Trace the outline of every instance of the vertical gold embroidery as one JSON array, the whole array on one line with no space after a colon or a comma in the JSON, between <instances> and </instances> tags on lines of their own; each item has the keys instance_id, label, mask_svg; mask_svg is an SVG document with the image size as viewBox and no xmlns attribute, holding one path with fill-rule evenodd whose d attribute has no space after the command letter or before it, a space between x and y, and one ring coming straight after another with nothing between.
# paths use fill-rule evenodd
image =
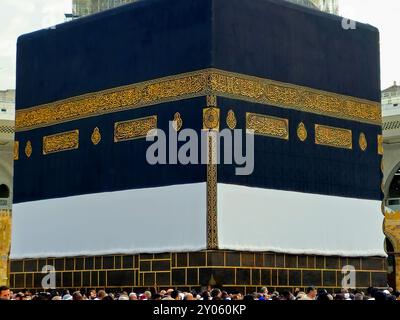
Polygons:
<instances>
[{"instance_id":1,"label":"vertical gold embroidery","mask_svg":"<svg viewBox=\"0 0 400 320\"><path fill-rule=\"evenodd\" d=\"M214 95L207 95L207 106L210 107L216 107L217 105L217 97Z\"/></svg>"},{"instance_id":2,"label":"vertical gold embroidery","mask_svg":"<svg viewBox=\"0 0 400 320\"><path fill-rule=\"evenodd\" d=\"M11 243L11 211L7 210L0 210L0 285L9 285L8 281L9 267L9 258Z\"/></svg>"},{"instance_id":3,"label":"vertical gold embroidery","mask_svg":"<svg viewBox=\"0 0 400 320\"><path fill-rule=\"evenodd\" d=\"M217 155L216 136L216 131L211 131L208 136L208 153L207 176L207 248L212 250L213 249L218 249L218 241L217 218L217 164L216 159Z\"/></svg>"},{"instance_id":4,"label":"vertical gold embroidery","mask_svg":"<svg viewBox=\"0 0 400 320\"><path fill-rule=\"evenodd\" d=\"M14 160L18 160L19 158L19 141L15 141L14 144Z\"/></svg>"},{"instance_id":5,"label":"vertical gold embroidery","mask_svg":"<svg viewBox=\"0 0 400 320\"><path fill-rule=\"evenodd\" d=\"M207 143L208 141L208 153L207 176L207 249L218 249L217 211L217 140L217 134L220 124L220 110L216 107L217 103L215 96L207 96L207 108L203 109L203 129L208 130Z\"/></svg>"},{"instance_id":6,"label":"vertical gold embroidery","mask_svg":"<svg viewBox=\"0 0 400 320\"><path fill-rule=\"evenodd\" d=\"M382 135L378 135L377 137L378 149L378 153L379 155L383 155L383 137Z\"/></svg>"}]
</instances>

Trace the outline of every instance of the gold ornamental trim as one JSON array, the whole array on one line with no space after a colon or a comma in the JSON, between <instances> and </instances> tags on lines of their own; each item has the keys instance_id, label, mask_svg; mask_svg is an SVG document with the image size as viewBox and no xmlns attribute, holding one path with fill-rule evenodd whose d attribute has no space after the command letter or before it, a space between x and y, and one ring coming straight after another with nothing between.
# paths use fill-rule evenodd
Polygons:
<instances>
[{"instance_id":1,"label":"gold ornamental trim","mask_svg":"<svg viewBox=\"0 0 400 320\"><path fill-rule=\"evenodd\" d=\"M141 138L146 137L148 132L153 129L157 129L157 115L147 117L120 122L116 122L114 126L114 142L119 142Z\"/></svg>"},{"instance_id":2,"label":"gold ornamental trim","mask_svg":"<svg viewBox=\"0 0 400 320\"><path fill-rule=\"evenodd\" d=\"M368 143L365 135L362 131L362 133L360 133L359 138L359 146L362 151L365 151L367 149L368 145Z\"/></svg>"},{"instance_id":3,"label":"gold ornamental trim","mask_svg":"<svg viewBox=\"0 0 400 320\"><path fill-rule=\"evenodd\" d=\"M352 149L352 131L348 129L327 126L323 125L315 124L315 142L317 145L321 145L339 148Z\"/></svg>"},{"instance_id":4,"label":"gold ornamental trim","mask_svg":"<svg viewBox=\"0 0 400 320\"><path fill-rule=\"evenodd\" d=\"M308 135L307 130L303 122L300 122L297 128L297 135L300 141L303 142L307 139Z\"/></svg>"},{"instance_id":5,"label":"gold ornamental trim","mask_svg":"<svg viewBox=\"0 0 400 320\"><path fill-rule=\"evenodd\" d=\"M208 108L204 108L203 111L203 129L210 130L219 130L220 118L220 112L219 108L214 107L210 107Z\"/></svg>"},{"instance_id":6,"label":"gold ornamental trim","mask_svg":"<svg viewBox=\"0 0 400 320\"><path fill-rule=\"evenodd\" d=\"M181 114L178 112L177 111L174 115L173 122L173 126L174 130L178 132L179 131L180 131L183 125L183 121L181 117Z\"/></svg>"},{"instance_id":7,"label":"gold ornamental trim","mask_svg":"<svg viewBox=\"0 0 400 320\"><path fill-rule=\"evenodd\" d=\"M383 137L382 135L378 135L377 138L378 151L377 151L379 155L383 155L384 150L383 149Z\"/></svg>"},{"instance_id":8,"label":"gold ornamental trim","mask_svg":"<svg viewBox=\"0 0 400 320\"><path fill-rule=\"evenodd\" d=\"M217 107L217 96L215 95L207 95L206 99L207 103L207 107Z\"/></svg>"},{"instance_id":9,"label":"gold ornamental trim","mask_svg":"<svg viewBox=\"0 0 400 320\"><path fill-rule=\"evenodd\" d=\"M32 154L33 150L31 141L29 140L28 140L25 146L25 154L27 158L30 158Z\"/></svg>"},{"instance_id":10,"label":"gold ornamental trim","mask_svg":"<svg viewBox=\"0 0 400 320\"><path fill-rule=\"evenodd\" d=\"M381 112L380 103L282 82L214 69L205 69L188 73L181 74L92 93L29 108L18 110L16 114L16 131L24 131L79 119L115 112L132 109L173 101L208 95L209 100L216 95L236 99L323 115L377 125L381 125ZM214 106L211 100L209 106Z\"/></svg>"},{"instance_id":11,"label":"gold ornamental trim","mask_svg":"<svg viewBox=\"0 0 400 320\"><path fill-rule=\"evenodd\" d=\"M9 259L11 244L11 235L12 219L10 210L0 210L0 285L9 285Z\"/></svg>"},{"instance_id":12,"label":"gold ornamental trim","mask_svg":"<svg viewBox=\"0 0 400 320\"><path fill-rule=\"evenodd\" d=\"M396 252L400 251L400 211L396 211L392 212L385 211L385 217L383 227L385 235L390 239L393 245Z\"/></svg>"},{"instance_id":13,"label":"gold ornamental trim","mask_svg":"<svg viewBox=\"0 0 400 320\"><path fill-rule=\"evenodd\" d=\"M14 141L14 160L19 160L19 141Z\"/></svg>"},{"instance_id":14,"label":"gold ornamental trim","mask_svg":"<svg viewBox=\"0 0 400 320\"><path fill-rule=\"evenodd\" d=\"M73 130L66 132L58 133L53 135L45 136L43 138L43 155L46 155L63 151L78 149L79 147L79 130Z\"/></svg>"},{"instance_id":15,"label":"gold ornamental trim","mask_svg":"<svg viewBox=\"0 0 400 320\"><path fill-rule=\"evenodd\" d=\"M93 145L97 146L101 141L102 137L100 131L98 127L95 127L93 131L91 136L91 140L93 144Z\"/></svg>"},{"instance_id":16,"label":"gold ornamental trim","mask_svg":"<svg viewBox=\"0 0 400 320\"><path fill-rule=\"evenodd\" d=\"M237 122L235 114L233 110L229 110L227 115L226 122L228 127L232 130L236 128Z\"/></svg>"},{"instance_id":17,"label":"gold ornamental trim","mask_svg":"<svg viewBox=\"0 0 400 320\"><path fill-rule=\"evenodd\" d=\"M289 120L284 118L280 118L267 115L256 114L252 113L246 113L246 129L250 130L254 130L254 134L258 135L262 135L287 140L289 139Z\"/></svg>"}]
</instances>

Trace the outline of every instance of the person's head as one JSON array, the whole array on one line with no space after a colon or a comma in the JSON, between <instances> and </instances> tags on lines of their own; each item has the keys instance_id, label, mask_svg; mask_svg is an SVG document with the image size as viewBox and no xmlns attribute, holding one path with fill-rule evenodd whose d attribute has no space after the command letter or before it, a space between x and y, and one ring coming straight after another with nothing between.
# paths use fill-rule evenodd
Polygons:
<instances>
[{"instance_id":1,"label":"person's head","mask_svg":"<svg viewBox=\"0 0 400 320\"><path fill-rule=\"evenodd\" d=\"M107 295L108 294L104 291L106 290L99 290L98 293L98 297L100 300L104 299Z\"/></svg>"},{"instance_id":2,"label":"person's head","mask_svg":"<svg viewBox=\"0 0 400 320\"><path fill-rule=\"evenodd\" d=\"M71 300L74 298L68 293L64 295L63 296L62 300Z\"/></svg>"},{"instance_id":3,"label":"person's head","mask_svg":"<svg viewBox=\"0 0 400 320\"><path fill-rule=\"evenodd\" d=\"M244 296L243 300L244 302L249 301L254 301L254 296L252 294L248 294Z\"/></svg>"},{"instance_id":4,"label":"person's head","mask_svg":"<svg viewBox=\"0 0 400 320\"><path fill-rule=\"evenodd\" d=\"M175 300L179 300L181 299L180 294L181 293L177 290L173 290L171 293L171 298Z\"/></svg>"},{"instance_id":5,"label":"person's head","mask_svg":"<svg viewBox=\"0 0 400 320\"><path fill-rule=\"evenodd\" d=\"M379 290L375 292L374 297L376 301L387 301L387 294L382 291L379 291Z\"/></svg>"},{"instance_id":6,"label":"person's head","mask_svg":"<svg viewBox=\"0 0 400 320\"><path fill-rule=\"evenodd\" d=\"M282 299L285 300L293 300L293 296L288 290L284 290L282 293Z\"/></svg>"},{"instance_id":7,"label":"person's head","mask_svg":"<svg viewBox=\"0 0 400 320\"><path fill-rule=\"evenodd\" d=\"M24 300L24 294L21 292L20 292L16 294L14 299L17 300Z\"/></svg>"},{"instance_id":8,"label":"person's head","mask_svg":"<svg viewBox=\"0 0 400 320\"><path fill-rule=\"evenodd\" d=\"M146 295L144 293L142 294L139 295L139 300L148 300Z\"/></svg>"},{"instance_id":9,"label":"person's head","mask_svg":"<svg viewBox=\"0 0 400 320\"><path fill-rule=\"evenodd\" d=\"M204 300L208 300L210 299L210 295L208 291L207 292L206 290L201 293L201 298Z\"/></svg>"},{"instance_id":10,"label":"person's head","mask_svg":"<svg viewBox=\"0 0 400 320\"><path fill-rule=\"evenodd\" d=\"M296 300L299 300L303 298L306 294L305 292L301 291L299 291L296 296Z\"/></svg>"},{"instance_id":11,"label":"person's head","mask_svg":"<svg viewBox=\"0 0 400 320\"><path fill-rule=\"evenodd\" d=\"M374 297L376 292L377 292L377 289L373 287L369 287L367 290L367 294L368 296L373 298Z\"/></svg>"},{"instance_id":12,"label":"person's head","mask_svg":"<svg viewBox=\"0 0 400 320\"><path fill-rule=\"evenodd\" d=\"M10 289L6 286L1 286L0 289L0 300L11 300L11 294Z\"/></svg>"},{"instance_id":13,"label":"person's head","mask_svg":"<svg viewBox=\"0 0 400 320\"><path fill-rule=\"evenodd\" d=\"M360 293L356 293L354 296L354 300L357 301L362 301L364 298L362 294Z\"/></svg>"},{"instance_id":14,"label":"person's head","mask_svg":"<svg viewBox=\"0 0 400 320\"><path fill-rule=\"evenodd\" d=\"M348 289L342 288L341 291L342 295L343 294L349 293Z\"/></svg>"},{"instance_id":15,"label":"person's head","mask_svg":"<svg viewBox=\"0 0 400 320\"><path fill-rule=\"evenodd\" d=\"M306 292L307 296L313 299L315 299L315 298L317 295L317 291L315 287L311 286L307 288Z\"/></svg>"},{"instance_id":16,"label":"person's head","mask_svg":"<svg viewBox=\"0 0 400 320\"><path fill-rule=\"evenodd\" d=\"M260 292L264 295L268 295L268 288L266 287L262 287Z\"/></svg>"},{"instance_id":17,"label":"person's head","mask_svg":"<svg viewBox=\"0 0 400 320\"><path fill-rule=\"evenodd\" d=\"M335 300L345 300L344 294L340 293L339 293L335 295Z\"/></svg>"},{"instance_id":18,"label":"person's head","mask_svg":"<svg viewBox=\"0 0 400 320\"><path fill-rule=\"evenodd\" d=\"M127 294L126 293L122 293L119 297L118 300L127 301L129 300L129 298Z\"/></svg>"},{"instance_id":19,"label":"person's head","mask_svg":"<svg viewBox=\"0 0 400 320\"><path fill-rule=\"evenodd\" d=\"M210 294L213 300L217 300L222 298L221 297L222 293L220 289L216 288L212 289L212 290Z\"/></svg>"},{"instance_id":20,"label":"person's head","mask_svg":"<svg viewBox=\"0 0 400 320\"><path fill-rule=\"evenodd\" d=\"M238 291L234 291L232 294L232 300L241 300L242 298L242 294Z\"/></svg>"},{"instance_id":21,"label":"person's head","mask_svg":"<svg viewBox=\"0 0 400 320\"><path fill-rule=\"evenodd\" d=\"M155 292L152 296L151 300L161 300L162 296L160 294L156 293Z\"/></svg>"},{"instance_id":22,"label":"person's head","mask_svg":"<svg viewBox=\"0 0 400 320\"><path fill-rule=\"evenodd\" d=\"M330 296L326 290L322 289L318 291L318 295L316 299L316 300L321 301L329 301L333 299L332 296Z\"/></svg>"},{"instance_id":23,"label":"person's head","mask_svg":"<svg viewBox=\"0 0 400 320\"><path fill-rule=\"evenodd\" d=\"M186 293L184 299L185 300L194 300L193 294L191 293Z\"/></svg>"},{"instance_id":24,"label":"person's head","mask_svg":"<svg viewBox=\"0 0 400 320\"><path fill-rule=\"evenodd\" d=\"M78 291L77 291L75 292L74 292L72 296L73 298L73 300L83 300L83 298L82 294Z\"/></svg>"},{"instance_id":25,"label":"person's head","mask_svg":"<svg viewBox=\"0 0 400 320\"><path fill-rule=\"evenodd\" d=\"M93 290L90 290L89 295L89 299L95 299L97 297L97 293L95 289L91 289Z\"/></svg>"},{"instance_id":26,"label":"person's head","mask_svg":"<svg viewBox=\"0 0 400 320\"><path fill-rule=\"evenodd\" d=\"M270 299L273 300L280 300L280 295L278 291L274 291L271 296Z\"/></svg>"},{"instance_id":27,"label":"person's head","mask_svg":"<svg viewBox=\"0 0 400 320\"><path fill-rule=\"evenodd\" d=\"M138 300L136 293L133 292L129 294L129 300Z\"/></svg>"},{"instance_id":28,"label":"person's head","mask_svg":"<svg viewBox=\"0 0 400 320\"><path fill-rule=\"evenodd\" d=\"M152 297L152 293L149 291L145 291L144 294L147 298L149 301Z\"/></svg>"}]
</instances>

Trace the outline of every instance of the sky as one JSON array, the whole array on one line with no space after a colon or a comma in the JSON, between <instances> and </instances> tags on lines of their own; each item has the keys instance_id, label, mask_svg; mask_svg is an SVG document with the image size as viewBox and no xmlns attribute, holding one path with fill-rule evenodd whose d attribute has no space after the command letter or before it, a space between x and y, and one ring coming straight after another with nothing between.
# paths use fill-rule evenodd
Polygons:
<instances>
[{"instance_id":1,"label":"sky","mask_svg":"<svg viewBox=\"0 0 400 320\"><path fill-rule=\"evenodd\" d=\"M15 56L16 40L19 35L55 25L64 21L64 13L72 11L72 0L0 0L0 90L11 89L15 88L15 74L16 60ZM382 88L386 88L393 84L396 79L400 84L400 60L398 56L400 52L400 45L399 41L400 29L400 0L339 0L340 11L340 15L350 19L366 23L373 25L379 29L381 34L381 70Z\"/></svg>"}]
</instances>

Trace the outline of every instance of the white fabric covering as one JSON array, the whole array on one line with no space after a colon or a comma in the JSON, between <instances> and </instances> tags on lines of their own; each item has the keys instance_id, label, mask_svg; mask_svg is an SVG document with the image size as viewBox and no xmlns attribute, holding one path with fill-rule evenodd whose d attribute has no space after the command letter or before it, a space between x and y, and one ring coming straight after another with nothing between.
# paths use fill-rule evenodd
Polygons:
<instances>
[{"instance_id":1,"label":"white fabric covering","mask_svg":"<svg viewBox=\"0 0 400 320\"><path fill-rule=\"evenodd\" d=\"M245 187L236 185L218 184L218 237L220 249L282 252L296 254L338 255L343 256L386 256L384 249L384 235L382 229L383 218L380 207L381 201L364 200L293 192Z\"/></svg>"},{"instance_id":2,"label":"white fabric covering","mask_svg":"<svg viewBox=\"0 0 400 320\"><path fill-rule=\"evenodd\" d=\"M46 257L56 257L126 253L149 253L179 251L194 251L206 249L206 183L183 185L86 195L32 202L13 205L13 225L11 259Z\"/></svg>"},{"instance_id":3,"label":"white fabric covering","mask_svg":"<svg viewBox=\"0 0 400 320\"><path fill-rule=\"evenodd\" d=\"M13 209L12 259L90 255L198 251L206 248L206 183L193 184L95 194L17 204ZM383 248L384 236L382 229L383 216L380 212L380 201L374 201L255 188L223 184L218 184L218 235L220 249L248 251L270 251L297 254L308 254L354 256L386 256Z\"/></svg>"}]
</instances>

